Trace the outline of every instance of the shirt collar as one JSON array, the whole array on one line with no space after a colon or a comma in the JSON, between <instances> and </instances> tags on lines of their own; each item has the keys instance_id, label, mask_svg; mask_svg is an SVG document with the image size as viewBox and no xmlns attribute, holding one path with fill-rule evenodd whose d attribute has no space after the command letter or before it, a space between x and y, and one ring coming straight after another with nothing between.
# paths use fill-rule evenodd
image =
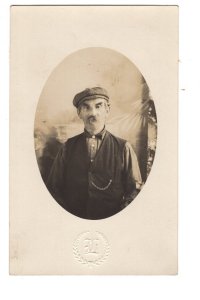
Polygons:
<instances>
[{"instance_id":1,"label":"shirt collar","mask_svg":"<svg viewBox=\"0 0 200 300\"><path fill-rule=\"evenodd\" d=\"M84 129L84 133L87 139L88 138L93 138L94 137L102 140L104 137L106 132L105 125L104 128L103 127L102 131L95 135L91 135L86 129Z\"/></svg>"}]
</instances>

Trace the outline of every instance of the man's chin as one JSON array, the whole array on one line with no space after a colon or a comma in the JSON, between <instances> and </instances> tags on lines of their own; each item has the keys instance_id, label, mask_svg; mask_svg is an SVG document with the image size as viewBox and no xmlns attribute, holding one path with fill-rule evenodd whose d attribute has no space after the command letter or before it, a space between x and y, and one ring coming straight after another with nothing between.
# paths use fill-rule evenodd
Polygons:
<instances>
[{"instance_id":1,"label":"man's chin","mask_svg":"<svg viewBox=\"0 0 200 300\"><path fill-rule=\"evenodd\" d=\"M90 125L86 127L90 130L97 130L98 128L99 127L95 124L88 124Z\"/></svg>"},{"instance_id":2,"label":"man's chin","mask_svg":"<svg viewBox=\"0 0 200 300\"><path fill-rule=\"evenodd\" d=\"M87 125L86 130L89 132L93 131L91 132L97 132L101 131L102 127L103 126L100 126L97 122L96 120L95 122L88 124Z\"/></svg>"}]
</instances>

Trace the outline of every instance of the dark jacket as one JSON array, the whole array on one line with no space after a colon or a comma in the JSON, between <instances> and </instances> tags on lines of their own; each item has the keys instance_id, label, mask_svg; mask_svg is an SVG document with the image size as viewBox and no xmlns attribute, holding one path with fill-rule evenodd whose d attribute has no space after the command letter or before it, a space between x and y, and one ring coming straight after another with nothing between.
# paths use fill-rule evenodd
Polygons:
<instances>
[{"instance_id":1,"label":"dark jacket","mask_svg":"<svg viewBox=\"0 0 200 300\"><path fill-rule=\"evenodd\" d=\"M90 162L87 151L85 135L83 133L72 138L68 139L58 154L53 165L47 184L49 190L57 202L68 211L77 216L88 219L101 219L109 217L115 214L121 210L121 204L123 200L123 196L128 192L126 184L127 179L124 170L124 163L123 154L126 141L116 137L107 131L93 162ZM134 182L131 190L135 189Z\"/></svg>"}]
</instances>

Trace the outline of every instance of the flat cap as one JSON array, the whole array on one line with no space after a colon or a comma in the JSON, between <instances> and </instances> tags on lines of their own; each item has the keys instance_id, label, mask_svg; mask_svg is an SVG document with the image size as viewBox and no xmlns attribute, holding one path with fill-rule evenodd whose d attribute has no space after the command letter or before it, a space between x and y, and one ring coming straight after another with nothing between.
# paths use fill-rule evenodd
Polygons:
<instances>
[{"instance_id":1,"label":"flat cap","mask_svg":"<svg viewBox=\"0 0 200 300\"><path fill-rule=\"evenodd\" d=\"M74 99L73 100L73 104L76 108L77 107L82 103L87 100L95 99L100 98L104 99L108 101L109 101L109 97L107 92L104 88L100 87L95 87L91 88L87 88L81 92L75 95Z\"/></svg>"}]
</instances>

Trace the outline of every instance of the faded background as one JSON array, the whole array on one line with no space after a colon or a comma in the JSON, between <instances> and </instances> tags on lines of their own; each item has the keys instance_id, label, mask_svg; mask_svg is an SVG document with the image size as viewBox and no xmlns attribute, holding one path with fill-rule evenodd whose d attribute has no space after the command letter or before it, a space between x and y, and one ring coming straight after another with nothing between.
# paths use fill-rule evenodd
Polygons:
<instances>
[{"instance_id":1,"label":"faded background","mask_svg":"<svg viewBox=\"0 0 200 300\"><path fill-rule=\"evenodd\" d=\"M83 124L77 115L76 109L72 104L72 100L77 93L88 87L101 86L107 89L110 97L111 105L111 110L107 124L107 129L114 134L129 141L132 145L137 155L143 181L145 181L150 171L153 161L155 153L157 129L156 114L153 101L147 84L141 73L131 61L121 54L113 50L105 48L95 47L80 50L66 57L53 71L45 84L38 102L35 119L35 126L34 131L36 155L42 178L46 181L53 161L61 145L69 138L83 131Z\"/></svg>"}]
</instances>

